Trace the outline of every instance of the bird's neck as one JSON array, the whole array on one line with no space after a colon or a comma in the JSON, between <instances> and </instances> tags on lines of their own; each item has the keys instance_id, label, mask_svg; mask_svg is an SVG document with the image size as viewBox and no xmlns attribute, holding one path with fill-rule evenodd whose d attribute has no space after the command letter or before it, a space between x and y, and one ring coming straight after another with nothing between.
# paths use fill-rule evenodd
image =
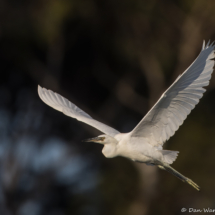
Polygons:
<instances>
[{"instance_id":1,"label":"bird's neck","mask_svg":"<svg viewBox=\"0 0 215 215\"><path fill-rule=\"evenodd\" d=\"M117 150L117 143L107 143L109 144L105 144L102 150L102 152L106 158L112 158L117 156L118 155Z\"/></svg>"}]
</instances>

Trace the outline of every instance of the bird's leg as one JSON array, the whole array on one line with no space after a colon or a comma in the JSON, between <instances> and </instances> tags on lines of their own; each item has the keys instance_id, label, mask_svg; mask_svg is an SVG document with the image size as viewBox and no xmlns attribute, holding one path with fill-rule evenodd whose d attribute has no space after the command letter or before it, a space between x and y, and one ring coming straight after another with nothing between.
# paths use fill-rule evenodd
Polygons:
<instances>
[{"instance_id":1,"label":"bird's leg","mask_svg":"<svg viewBox=\"0 0 215 215\"><path fill-rule=\"evenodd\" d=\"M175 176L184 182L188 183L189 184L194 187L197 191L200 191L200 187L190 179L181 174L169 165L165 163L160 164L162 165L158 165L159 168L167 171Z\"/></svg>"}]
</instances>

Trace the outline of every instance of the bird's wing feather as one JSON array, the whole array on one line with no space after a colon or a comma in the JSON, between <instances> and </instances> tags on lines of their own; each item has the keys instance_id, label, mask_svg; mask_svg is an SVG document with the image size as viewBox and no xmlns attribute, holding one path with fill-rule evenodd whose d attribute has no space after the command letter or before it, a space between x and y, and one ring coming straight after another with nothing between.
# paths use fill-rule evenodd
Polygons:
<instances>
[{"instance_id":1,"label":"bird's wing feather","mask_svg":"<svg viewBox=\"0 0 215 215\"><path fill-rule=\"evenodd\" d=\"M214 45L208 43L205 47L205 42L199 55L196 59L184 73L178 77L175 81L163 94L157 102L140 122L133 130L130 134L131 137L143 138L149 143L154 146L161 147L166 140L173 136L175 132L183 122L191 111L199 101L205 91L206 91L203 87L207 86L211 77L212 71L213 73L214 60L210 60L215 57L214 52Z\"/></svg>"},{"instance_id":2,"label":"bird's wing feather","mask_svg":"<svg viewBox=\"0 0 215 215\"><path fill-rule=\"evenodd\" d=\"M77 119L78 120L90 125L101 131L106 134L113 137L120 132L96 120L95 120L89 115L72 103L67 99L56 93L50 90L48 90L39 86L38 87L38 92L39 96L43 102L55 109L59 111L64 113L66 115Z\"/></svg>"}]
</instances>

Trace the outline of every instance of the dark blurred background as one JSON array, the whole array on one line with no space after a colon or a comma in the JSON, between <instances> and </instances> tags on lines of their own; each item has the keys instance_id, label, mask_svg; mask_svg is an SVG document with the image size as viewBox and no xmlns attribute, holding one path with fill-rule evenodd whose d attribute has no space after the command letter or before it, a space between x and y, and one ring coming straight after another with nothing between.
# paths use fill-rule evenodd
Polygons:
<instances>
[{"instance_id":1,"label":"dark blurred background","mask_svg":"<svg viewBox=\"0 0 215 215\"><path fill-rule=\"evenodd\" d=\"M37 92L37 84L59 93L73 102L93 117L123 132L130 132L169 85L190 65L200 52L203 40L215 40L215 0L188 0L149 0L100 0L0 0L0 7L0 175L0 215L110 215L181 214L181 208L215 208L215 75L213 75L207 92L182 126L170 140L165 144L165 148L180 151L179 157L173 165L177 170L197 183L203 189L200 193L168 173L157 168L135 163L123 158L106 159L101 152L102 146L98 144L80 142L101 133L95 129L68 117L44 104L39 98Z\"/></svg>"}]
</instances>

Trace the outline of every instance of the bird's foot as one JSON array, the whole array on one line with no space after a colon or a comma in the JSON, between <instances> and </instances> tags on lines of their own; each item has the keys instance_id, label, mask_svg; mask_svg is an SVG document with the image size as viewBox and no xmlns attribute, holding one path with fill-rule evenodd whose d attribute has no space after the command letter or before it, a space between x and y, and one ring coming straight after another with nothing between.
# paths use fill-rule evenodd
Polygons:
<instances>
[{"instance_id":1,"label":"bird's foot","mask_svg":"<svg viewBox=\"0 0 215 215\"><path fill-rule=\"evenodd\" d=\"M197 190L200 191L200 187L190 179L188 178L186 178L185 181L186 182L192 186Z\"/></svg>"}]
</instances>

